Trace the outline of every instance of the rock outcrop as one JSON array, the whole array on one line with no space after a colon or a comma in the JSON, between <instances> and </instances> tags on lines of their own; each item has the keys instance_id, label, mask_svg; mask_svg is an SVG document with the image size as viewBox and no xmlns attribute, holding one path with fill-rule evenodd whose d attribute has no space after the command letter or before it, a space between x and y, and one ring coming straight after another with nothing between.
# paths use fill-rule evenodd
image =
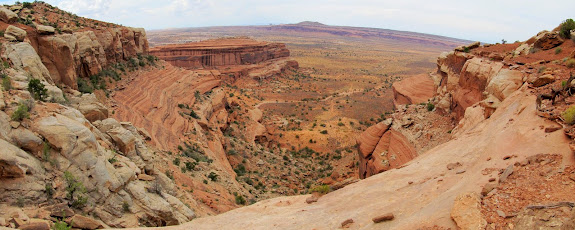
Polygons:
<instances>
[{"instance_id":1,"label":"rock outcrop","mask_svg":"<svg viewBox=\"0 0 575 230\"><path fill-rule=\"evenodd\" d=\"M263 78L277 74L288 68L298 68L298 63L294 60L289 58L290 52L283 43L274 43L262 42L249 39L235 38L231 39L220 39L182 44L161 46L150 49L150 54L154 55L163 60L175 66L190 69L208 68L209 69L218 69L223 76L227 76L232 75L236 77L243 76L248 76L254 78Z\"/></svg>"},{"instance_id":2,"label":"rock outcrop","mask_svg":"<svg viewBox=\"0 0 575 230\"><path fill-rule=\"evenodd\" d=\"M396 108L400 105L405 104L417 104L421 103L426 102L433 96L435 92L434 85L434 81L426 74L421 74L419 75L413 76L402 80L398 82L393 83L392 87L394 95L394 105Z\"/></svg>"},{"instance_id":3,"label":"rock outcrop","mask_svg":"<svg viewBox=\"0 0 575 230\"><path fill-rule=\"evenodd\" d=\"M434 227L456 229L457 225L451 217L456 198L461 194L469 192L481 193L482 186L492 177L498 175L498 169L505 169L510 162L521 161L526 158L544 152L559 153L568 164L574 163L567 137L561 132L547 133L535 127L546 127L554 123L536 115L535 97L523 88L509 95L488 120L478 125L472 130L459 135L458 138L438 146L419 156L400 168L386 171L322 196L317 202L310 204L305 203L307 196L283 197L262 201L247 207L236 209L220 215L195 219L189 223L169 229L201 229L210 228L233 229L301 228L336 229L340 227L342 222L350 218L354 220L354 224L365 229L422 229ZM392 211L395 215L394 221L375 224L370 218ZM446 165L458 162L462 165L455 170L447 170ZM516 160L510 161L504 157L512 153L517 155ZM496 168L493 172L484 174L485 169Z\"/></svg>"},{"instance_id":4,"label":"rock outcrop","mask_svg":"<svg viewBox=\"0 0 575 230\"><path fill-rule=\"evenodd\" d=\"M399 132L391 128L393 120L389 119L379 123L374 126L370 127L357 138L359 157L359 176L363 179L390 169L399 167L413 159L417 156L415 149L407 139Z\"/></svg>"},{"instance_id":5,"label":"rock outcrop","mask_svg":"<svg viewBox=\"0 0 575 230\"><path fill-rule=\"evenodd\" d=\"M148 50L148 45L144 29L136 28L120 27L122 28L113 28L75 32L71 34L42 35L37 38L38 46L38 53L48 69L56 84L64 84L74 89L77 89L77 78L82 77L86 78L99 73L106 67L114 63L122 61L126 61L140 54L147 54Z\"/></svg>"},{"instance_id":6,"label":"rock outcrop","mask_svg":"<svg viewBox=\"0 0 575 230\"><path fill-rule=\"evenodd\" d=\"M438 72L441 77L440 81L436 83L437 91L435 101L438 105L438 108L448 112L453 112L458 120L462 119L467 108L486 99L491 95L501 101L519 88L524 82L526 75L518 70L513 70L504 65L500 62L493 61L480 57L476 57L472 54L457 52L443 53L438 60ZM445 100L449 103L440 103Z\"/></svg>"},{"instance_id":7,"label":"rock outcrop","mask_svg":"<svg viewBox=\"0 0 575 230\"><path fill-rule=\"evenodd\" d=\"M242 65L257 64L268 60L289 57L290 53L283 43L275 43L261 42L249 39L218 39L199 42L195 42L178 45L170 45L151 48L149 53L166 61L175 66L193 69L195 68L219 66Z\"/></svg>"}]
</instances>

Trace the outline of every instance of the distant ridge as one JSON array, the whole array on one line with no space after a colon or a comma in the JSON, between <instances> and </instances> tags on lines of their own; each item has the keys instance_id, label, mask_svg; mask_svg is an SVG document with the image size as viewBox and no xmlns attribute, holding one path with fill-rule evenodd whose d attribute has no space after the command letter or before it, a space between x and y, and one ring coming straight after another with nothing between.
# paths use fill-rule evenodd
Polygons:
<instances>
[{"instance_id":1,"label":"distant ridge","mask_svg":"<svg viewBox=\"0 0 575 230\"><path fill-rule=\"evenodd\" d=\"M319 22L309 21L303 21L299 23L294 24L296 25L305 26L326 26L328 25Z\"/></svg>"}]
</instances>

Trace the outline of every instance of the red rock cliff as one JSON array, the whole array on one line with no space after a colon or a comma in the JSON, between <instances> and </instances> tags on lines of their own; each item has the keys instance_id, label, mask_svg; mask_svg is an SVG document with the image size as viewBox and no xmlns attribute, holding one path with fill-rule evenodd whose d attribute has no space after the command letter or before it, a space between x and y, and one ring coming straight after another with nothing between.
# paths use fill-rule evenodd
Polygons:
<instances>
[{"instance_id":1,"label":"red rock cliff","mask_svg":"<svg viewBox=\"0 0 575 230\"><path fill-rule=\"evenodd\" d=\"M44 64L47 68L56 84L63 84L75 89L77 89L77 77L88 77L99 73L102 69L111 64L127 60L139 54L148 54L148 43L144 29L138 28L119 27L117 28L108 28L87 30L68 34L57 34L37 35L32 32L29 36L30 40L34 40L37 45L36 49Z\"/></svg>"},{"instance_id":2,"label":"red rock cliff","mask_svg":"<svg viewBox=\"0 0 575 230\"><path fill-rule=\"evenodd\" d=\"M256 64L274 59L289 57L290 53L283 43L274 43L262 42L249 39L218 39L213 40L174 45L161 46L150 49L151 54L170 63L175 66L187 68L194 68L235 65L245 65Z\"/></svg>"}]
</instances>

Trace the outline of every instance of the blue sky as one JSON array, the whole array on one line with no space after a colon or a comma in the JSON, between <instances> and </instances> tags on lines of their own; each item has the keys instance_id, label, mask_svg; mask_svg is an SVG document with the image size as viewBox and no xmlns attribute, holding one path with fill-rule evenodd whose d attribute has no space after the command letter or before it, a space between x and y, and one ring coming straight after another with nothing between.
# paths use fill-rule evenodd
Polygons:
<instances>
[{"instance_id":1,"label":"blue sky","mask_svg":"<svg viewBox=\"0 0 575 230\"><path fill-rule=\"evenodd\" d=\"M575 0L536 1L532 0L485 0L481 1L451 0L420 1L412 0L250 0L47 0L46 2L82 16L129 26L151 29L238 25L259 25L289 23L296 23L302 21L316 21L330 25L370 27L420 32L486 42L500 42L502 38L508 41L525 40L542 30L551 30L567 18L575 18ZM15 1L0 1L0 3L11 4Z\"/></svg>"}]
</instances>

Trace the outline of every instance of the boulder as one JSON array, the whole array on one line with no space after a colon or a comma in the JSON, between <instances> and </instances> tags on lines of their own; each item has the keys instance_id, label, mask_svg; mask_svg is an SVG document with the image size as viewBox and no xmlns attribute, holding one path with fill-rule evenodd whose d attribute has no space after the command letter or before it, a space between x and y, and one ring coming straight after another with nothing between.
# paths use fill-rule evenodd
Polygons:
<instances>
[{"instance_id":1,"label":"boulder","mask_svg":"<svg viewBox=\"0 0 575 230\"><path fill-rule=\"evenodd\" d=\"M112 139L122 153L127 156L132 154L135 150L135 146L136 138L130 131L121 127L116 127L106 132Z\"/></svg>"},{"instance_id":2,"label":"boulder","mask_svg":"<svg viewBox=\"0 0 575 230\"><path fill-rule=\"evenodd\" d=\"M25 37L26 37L27 33L26 31L17 27L11 25L5 30L4 35L4 37L8 39L10 41L16 41L20 42L24 41Z\"/></svg>"},{"instance_id":3,"label":"boulder","mask_svg":"<svg viewBox=\"0 0 575 230\"><path fill-rule=\"evenodd\" d=\"M13 143L22 149L33 153L36 153L42 150L43 146L43 140L35 134L29 130L24 128L19 128L11 131L10 135Z\"/></svg>"},{"instance_id":4,"label":"boulder","mask_svg":"<svg viewBox=\"0 0 575 230\"><path fill-rule=\"evenodd\" d=\"M481 212L481 202L480 198L478 194L473 192L461 194L455 198L454 204L451 213L451 217L456 223L459 229L466 230L471 230L486 229L487 223Z\"/></svg>"},{"instance_id":5,"label":"boulder","mask_svg":"<svg viewBox=\"0 0 575 230\"><path fill-rule=\"evenodd\" d=\"M107 119L109 115L107 107L100 103L94 94L84 94L79 98L74 98L70 99L71 105L75 108L79 110L85 117L85 118L91 122L95 122L95 121Z\"/></svg>"},{"instance_id":6,"label":"boulder","mask_svg":"<svg viewBox=\"0 0 575 230\"><path fill-rule=\"evenodd\" d=\"M535 38L535 40L533 44L534 48L537 48L543 50L548 50L556 47L560 45L564 42L564 39L560 37L559 33L557 32L541 31Z\"/></svg>"},{"instance_id":7,"label":"boulder","mask_svg":"<svg viewBox=\"0 0 575 230\"><path fill-rule=\"evenodd\" d=\"M51 82L51 78L50 73L36 52L36 51L30 44L25 42L20 42L22 43L10 44L5 45L5 52L1 55L12 63L12 68L29 73L33 78L35 78L46 81Z\"/></svg>"},{"instance_id":8,"label":"boulder","mask_svg":"<svg viewBox=\"0 0 575 230\"><path fill-rule=\"evenodd\" d=\"M84 216L76 214L66 222L71 223L72 227L83 229L88 229L90 230L103 228L103 226L101 222L89 217Z\"/></svg>"},{"instance_id":9,"label":"boulder","mask_svg":"<svg viewBox=\"0 0 575 230\"><path fill-rule=\"evenodd\" d=\"M33 220L29 222L31 223L24 224L19 227L20 230L50 230L50 223L49 225L48 221L42 220Z\"/></svg>"},{"instance_id":10,"label":"boulder","mask_svg":"<svg viewBox=\"0 0 575 230\"><path fill-rule=\"evenodd\" d=\"M36 26L37 32L41 35L47 35L54 34L55 32L55 28L51 26L47 26L39 24L36 24Z\"/></svg>"},{"instance_id":11,"label":"boulder","mask_svg":"<svg viewBox=\"0 0 575 230\"><path fill-rule=\"evenodd\" d=\"M10 24L15 23L18 19L18 15L12 11L4 7L0 7L0 20L8 24Z\"/></svg>"},{"instance_id":12,"label":"boulder","mask_svg":"<svg viewBox=\"0 0 575 230\"><path fill-rule=\"evenodd\" d=\"M538 77L531 82L531 84L535 87L540 87L554 82L555 81L555 77L553 75L549 74L546 74L539 77Z\"/></svg>"},{"instance_id":13,"label":"boulder","mask_svg":"<svg viewBox=\"0 0 575 230\"><path fill-rule=\"evenodd\" d=\"M370 127L364 132L360 136L357 140L359 155L359 168L360 178L363 179L390 169L398 167L411 160L417 156L416 150L403 134L390 127L393 119L388 119L388 120L381 122L374 126Z\"/></svg>"},{"instance_id":14,"label":"boulder","mask_svg":"<svg viewBox=\"0 0 575 230\"><path fill-rule=\"evenodd\" d=\"M0 179L5 178L20 178L25 176L28 174L40 174L44 173L44 171L41 162L34 157L15 146L1 139L0 140L0 149L3 149L0 152Z\"/></svg>"},{"instance_id":15,"label":"boulder","mask_svg":"<svg viewBox=\"0 0 575 230\"><path fill-rule=\"evenodd\" d=\"M474 42L466 46L460 46L455 48L454 50L460 52L462 52L477 48L481 45L481 43L477 41L478 42Z\"/></svg>"},{"instance_id":16,"label":"boulder","mask_svg":"<svg viewBox=\"0 0 575 230\"><path fill-rule=\"evenodd\" d=\"M70 45L65 39L65 35L59 35L57 36L42 36L38 38L38 54L49 72L55 84L63 84L73 89L77 89L77 77L75 60L72 54L74 47L70 47Z\"/></svg>"}]
</instances>

